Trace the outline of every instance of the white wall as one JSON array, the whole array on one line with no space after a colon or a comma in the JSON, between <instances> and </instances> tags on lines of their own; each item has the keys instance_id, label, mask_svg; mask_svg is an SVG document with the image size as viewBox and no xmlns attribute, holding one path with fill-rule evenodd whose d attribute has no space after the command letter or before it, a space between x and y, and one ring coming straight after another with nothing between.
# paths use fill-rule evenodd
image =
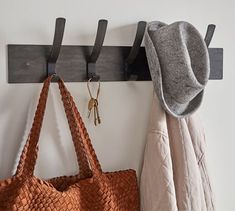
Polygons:
<instances>
[{"instance_id":1,"label":"white wall","mask_svg":"<svg viewBox=\"0 0 235 211\"><path fill-rule=\"evenodd\" d=\"M235 157L235 136L234 132L235 104L235 97L234 93L235 85L234 57L235 47L235 29L234 25L235 15L235 4L233 0L196 0L161 1L157 0L121 0L117 1L103 0L96 1L60 0L42 0L38 1L26 0L0 0L0 114L0 178L9 177L24 133L28 110L31 103L35 103L35 99L39 91L41 84L25 84L11 85L7 84L7 64L6 45L15 43L22 44L51 44L54 30L55 17L62 16L67 18L66 31L63 44L93 44L98 18L105 18L109 20L107 35L105 41L105 45L130 45L134 39L136 23L140 20L150 21L159 20L169 23L179 20L186 20L195 25L204 34L208 23L215 23L217 27L211 46L224 48L224 81L209 81L203 105L200 110L207 136L208 146L208 161L216 196L218 211L233 211L235 206L235 167L234 163ZM68 85L86 122L96 150L105 170L111 170L131 167L139 170L143 151L152 95L152 86L150 82L122 82L118 83L102 83L100 103L100 111L103 123L95 129L91 121L87 121L86 117L87 113L86 109L88 96L85 83L73 83ZM37 172L38 176L49 177L74 172L76 168L72 145L65 127L66 123L61 115L55 118L55 113L62 112L57 103L59 98L53 88L53 96L50 100L45 123L41 140L41 149ZM29 112L29 119L32 119L32 112Z\"/></svg>"}]
</instances>

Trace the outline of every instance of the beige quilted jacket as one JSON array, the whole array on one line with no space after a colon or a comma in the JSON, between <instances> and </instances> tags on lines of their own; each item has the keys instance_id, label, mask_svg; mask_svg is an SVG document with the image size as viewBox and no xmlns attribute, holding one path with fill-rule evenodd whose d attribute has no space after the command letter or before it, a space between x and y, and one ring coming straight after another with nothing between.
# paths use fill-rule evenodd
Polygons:
<instances>
[{"instance_id":1,"label":"beige quilted jacket","mask_svg":"<svg viewBox=\"0 0 235 211\"><path fill-rule=\"evenodd\" d=\"M141 211L215 211L210 181L208 175L205 159L205 138L203 129L196 115L181 119L177 119L165 113L165 112L161 107L156 96L154 96L150 124L145 151L144 160L140 183L141 197Z\"/></svg>"}]
</instances>

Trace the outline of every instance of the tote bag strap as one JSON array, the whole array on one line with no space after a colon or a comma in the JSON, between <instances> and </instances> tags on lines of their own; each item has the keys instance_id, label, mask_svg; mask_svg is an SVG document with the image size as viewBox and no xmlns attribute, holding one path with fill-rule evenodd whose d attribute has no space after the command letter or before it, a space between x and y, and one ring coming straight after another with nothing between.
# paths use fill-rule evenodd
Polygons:
<instances>
[{"instance_id":1,"label":"tote bag strap","mask_svg":"<svg viewBox=\"0 0 235 211\"><path fill-rule=\"evenodd\" d=\"M91 143L91 141L88 133L84 123L73 99L73 98L70 93L65 86L64 82L61 80L60 79L59 84L60 91L64 105L64 107L71 111L71 118L75 120L78 127L79 133L81 137L81 140L84 146L87 157L91 166L92 172L99 175L100 174L102 174L102 169L94 149ZM66 118L70 119L69 117Z\"/></svg>"},{"instance_id":2,"label":"tote bag strap","mask_svg":"<svg viewBox=\"0 0 235 211\"><path fill-rule=\"evenodd\" d=\"M86 129L84 131L84 124L72 98L61 79L59 79L58 82L63 102L70 128L75 147L78 159L78 163L80 168L80 175L84 177L88 177L91 173L87 160L88 158L91 165L93 173L102 173L101 168L93 149L88 135ZM50 76L45 80L40 96L39 101L35 115L32 127L26 143L21 155L19 163L17 168L16 175L20 175L22 174L32 176L33 174L38 152L38 142L42 125L44 115L45 111L49 88L51 80L54 76ZM82 140L86 138L88 140ZM88 149L91 152L87 152Z\"/></svg>"}]
</instances>

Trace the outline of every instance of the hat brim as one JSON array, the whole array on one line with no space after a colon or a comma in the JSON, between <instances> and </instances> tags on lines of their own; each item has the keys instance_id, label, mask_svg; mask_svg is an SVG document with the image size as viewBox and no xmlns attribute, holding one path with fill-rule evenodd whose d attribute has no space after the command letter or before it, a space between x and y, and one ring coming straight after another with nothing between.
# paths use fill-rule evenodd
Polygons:
<instances>
[{"instance_id":1,"label":"hat brim","mask_svg":"<svg viewBox=\"0 0 235 211\"><path fill-rule=\"evenodd\" d=\"M171 115L178 118L186 117L196 111L200 106L203 98L204 90L203 90L196 95L192 100L186 103L180 103L178 102L164 90L163 81L162 77L161 66L158 55L151 38L147 32L145 35L145 42L146 54L148 61L148 63L154 87L154 89L164 109L165 110Z\"/></svg>"}]
</instances>

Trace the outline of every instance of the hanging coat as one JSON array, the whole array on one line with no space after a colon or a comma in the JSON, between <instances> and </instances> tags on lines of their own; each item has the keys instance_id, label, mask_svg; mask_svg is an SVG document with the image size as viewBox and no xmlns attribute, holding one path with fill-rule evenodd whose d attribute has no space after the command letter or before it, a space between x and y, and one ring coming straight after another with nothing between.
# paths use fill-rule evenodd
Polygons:
<instances>
[{"instance_id":1,"label":"hanging coat","mask_svg":"<svg viewBox=\"0 0 235 211\"><path fill-rule=\"evenodd\" d=\"M197 115L195 114L185 118L178 119L169 115L162 109L156 96L154 95L152 107L150 124L148 132L143 165L140 184L141 204L141 211L215 211L212 191L205 160L205 137L204 132Z\"/></svg>"}]
</instances>

